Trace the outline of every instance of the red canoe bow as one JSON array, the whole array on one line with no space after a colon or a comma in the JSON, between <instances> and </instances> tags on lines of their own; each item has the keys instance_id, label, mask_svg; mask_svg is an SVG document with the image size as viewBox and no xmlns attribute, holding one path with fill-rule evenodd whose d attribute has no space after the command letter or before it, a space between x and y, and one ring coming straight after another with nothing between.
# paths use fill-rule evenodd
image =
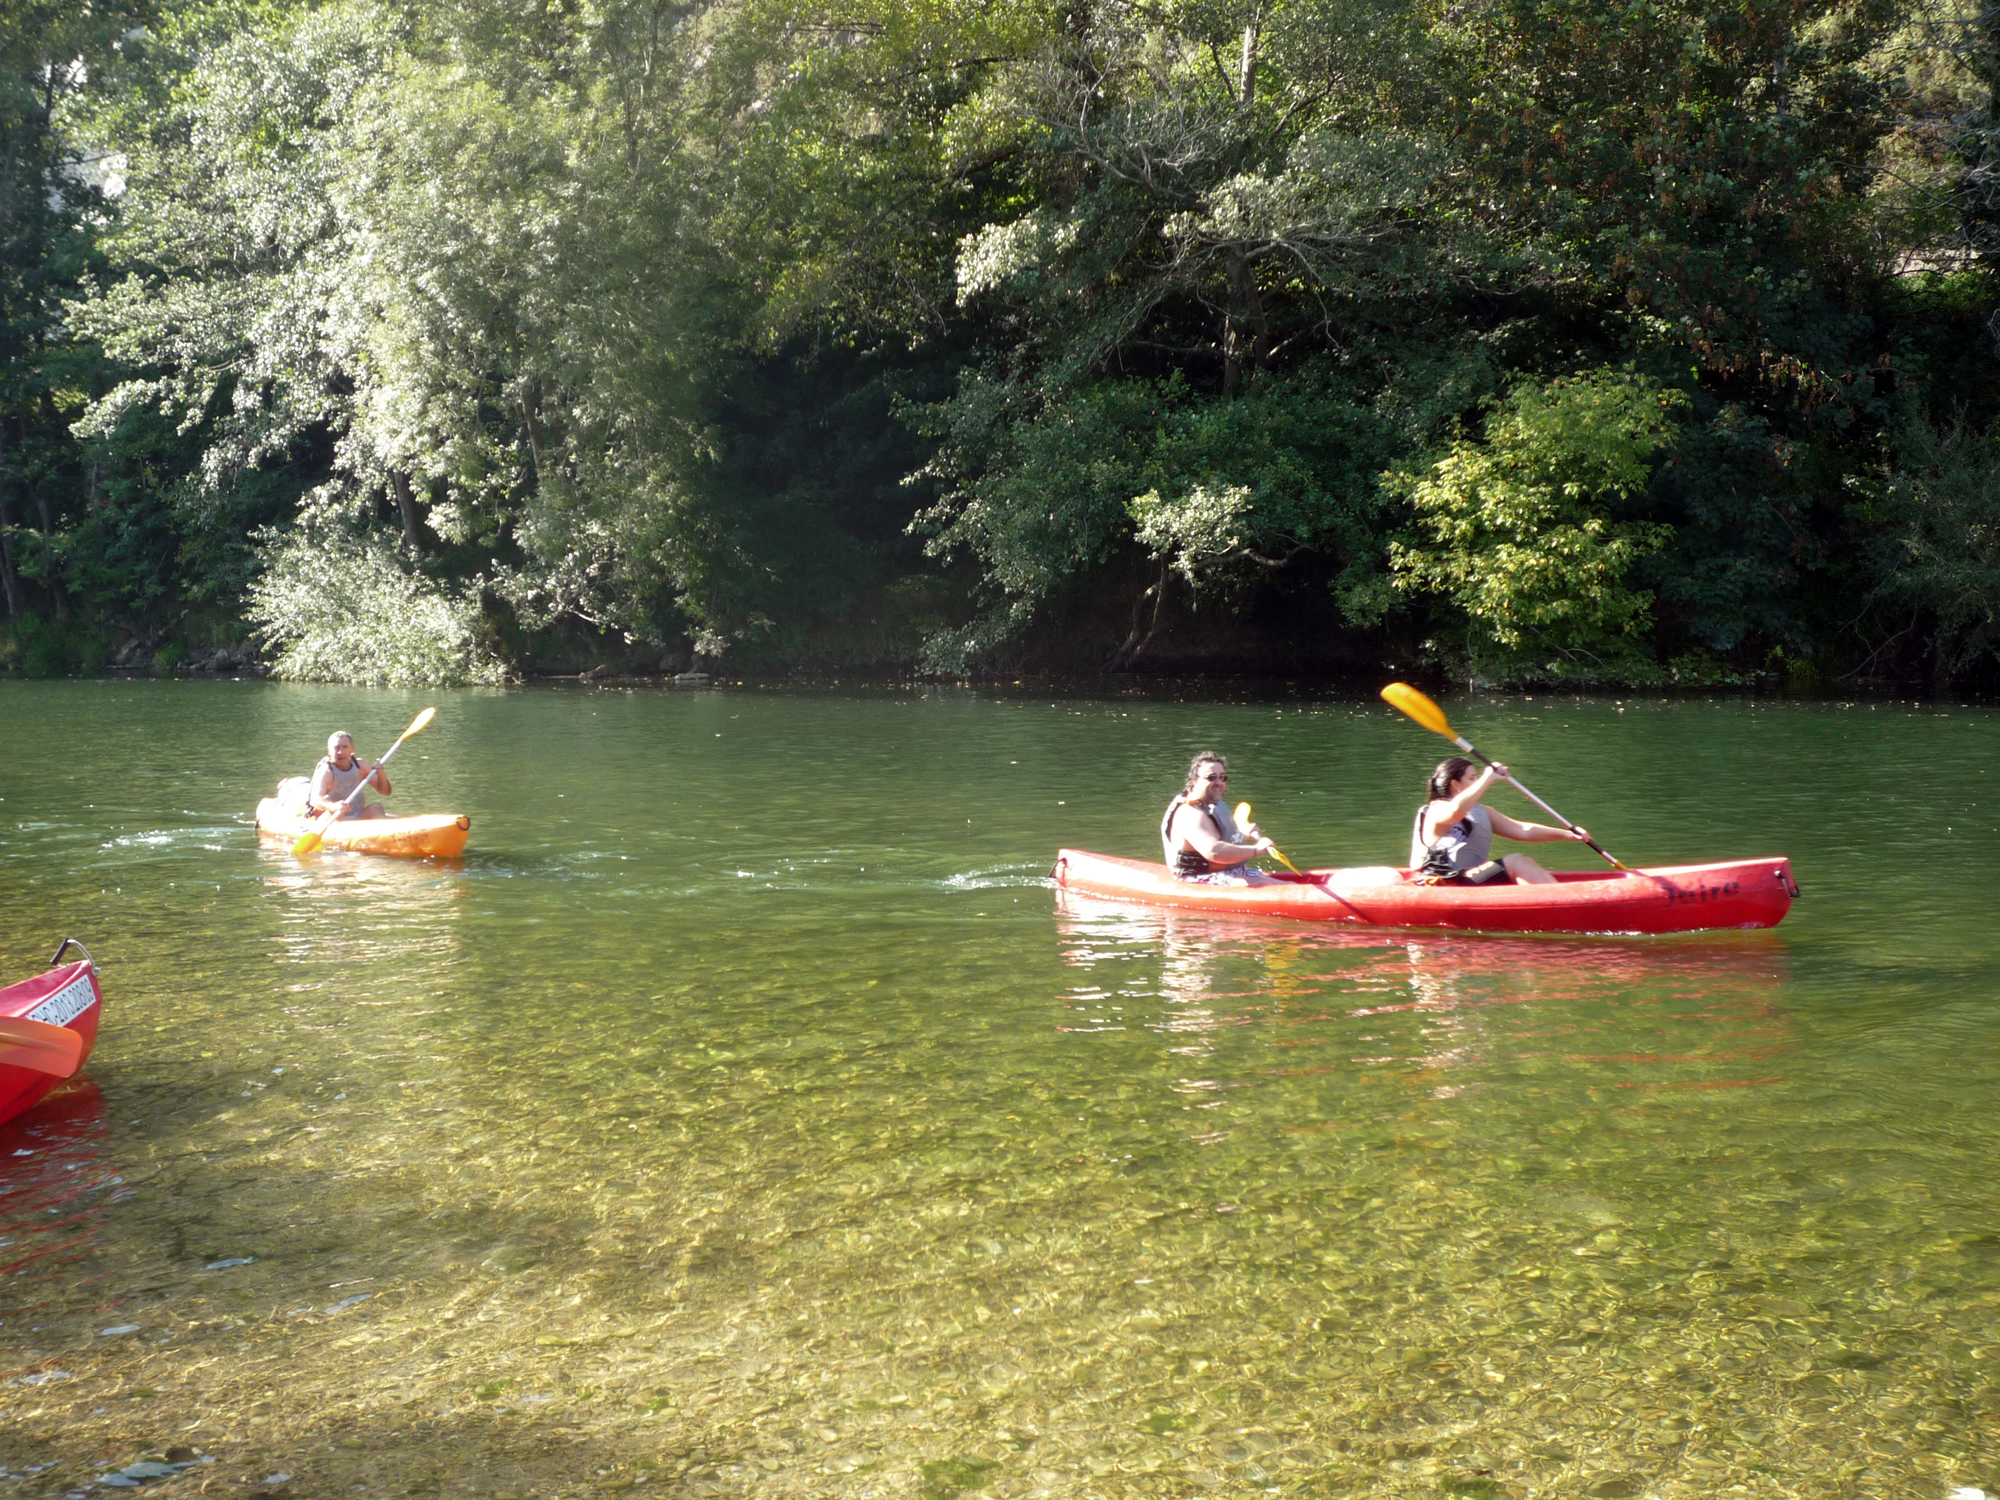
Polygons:
<instances>
[{"instance_id":1,"label":"red canoe bow","mask_svg":"<svg viewBox=\"0 0 2000 1500\"><path fill-rule=\"evenodd\" d=\"M81 1040L75 1071L87 1061L96 1038L102 1011L102 997L92 960L87 955L83 960L51 968L42 974L0 990L0 1020L24 1020L71 1031ZM0 1035L0 1125L40 1102L64 1077L48 1069L46 1049L9 1044L4 1035ZM73 945L66 941L56 958Z\"/></svg>"}]
</instances>

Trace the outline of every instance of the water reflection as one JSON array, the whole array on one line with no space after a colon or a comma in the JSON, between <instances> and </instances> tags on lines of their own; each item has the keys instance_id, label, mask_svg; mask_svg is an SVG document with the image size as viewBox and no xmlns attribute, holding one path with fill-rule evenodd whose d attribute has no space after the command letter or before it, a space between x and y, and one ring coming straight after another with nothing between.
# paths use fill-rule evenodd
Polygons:
<instances>
[{"instance_id":1,"label":"water reflection","mask_svg":"<svg viewBox=\"0 0 2000 1500\"><path fill-rule=\"evenodd\" d=\"M1058 892L1057 937L1063 962L1088 976L1068 989L1062 1030L1080 1035L1144 1024L1170 1040L1170 1052L1188 1058L1211 1056L1222 1033L1245 1028L1262 1032L1268 1049L1296 1057L1261 1071L1292 1076L1386 1067L1439 1098L1453 1097L1475 1082L1548 1082L1550 1068L1567 1071L1574 1083L1627 1089L1753 1087L1778 1082L1792 1031L1782 998L1791 973L1786 940L1773 933L1727 934L1690 940L1477 936L1258 923L1104 901ZM1332 1050L1328 1062L1306 1062L1296 1054L1312 1047Z\"/></svg>"},{"instance_id":2,"label":"water reflection","mask_svg":"<svg viewBox=\"0 0 2000 1500\"><path fill-rule=\"evenodd\" d=\"M97 1085L86 1078L64 1085L22 1116L0 1128L0 1272L9 1291L5 1323L10 1343L29 1342L36 1314L57 1316L74 1296L98 1234L110 1204L131 1195L122 1191L124 1180L110 1164L105 1098Z\"/></svg>"},{"instance_id":3,"label":"water reflection","mask_svg":"<svg viewBox=\"0 0 2000 1500\"><path fill-rule=\"evenodd\" d=\"M463 861L405 860L326 850L303 861L280 849L259 846L264 885L276 915L276 941L286 961L299 964L351 966L390 961L401 974L449 959L458 951L458 925L468 898Z\"/></svg>"}]
</instances>

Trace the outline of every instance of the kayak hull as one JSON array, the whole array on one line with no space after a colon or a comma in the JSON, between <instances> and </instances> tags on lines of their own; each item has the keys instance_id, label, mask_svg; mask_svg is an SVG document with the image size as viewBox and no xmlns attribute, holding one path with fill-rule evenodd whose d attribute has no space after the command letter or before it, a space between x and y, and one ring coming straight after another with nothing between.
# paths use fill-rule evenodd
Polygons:
<instances>
[{"instance_id":1,"label":"kayak hull","mask_svg":"<svg viewBox=\"0 0 2000 1500\"><path fill-rule=\"evenodd\" d=\"M326 847L394 856L452 858L462 855L469 838L470 820L466 815L440 814L420 816L337 820L326 827L322 840ZM290 811L275 798L265 798L257 805L256 824L260 838L289 845L320 826L322 820L303 818Z\"/></svg>"},{"instance_id":2,"label":"kayak hull","mask_svg":"<svg viewBox=\"0 0 2000 1500\"><path fill-rule=\"evenodd\" d=\"M66 1027L82 1037L82 1056L78 1065L79 1072L93 1049L101 1017L102 997L93 964L88 959L50 969L34 978L0 989L0 1017L23 1018ZM0 1124L5 1124L39 1102L63 1080L43 1071L0 1060Z\"/></svg>"},{"instance_id":3,"label":"kayak hull","mask_svg":"<svg viewBox=\"0 0 2000 1500\"><path fill-rule=\"evenodd\" d=\"M1421 884L1409 870L1386 867L1312 870L1262 886L1215 886L1177 880L1160 864L1064 849L1051 876L1058 888L1114 900L1225 913L1378 926L1516 932L1655 934L1730 928L1768 928L1783 920L1798 889L1785 857L1619 871L1558 873L1556 884L1475 887Z\"/></svg>"}]
</instances>

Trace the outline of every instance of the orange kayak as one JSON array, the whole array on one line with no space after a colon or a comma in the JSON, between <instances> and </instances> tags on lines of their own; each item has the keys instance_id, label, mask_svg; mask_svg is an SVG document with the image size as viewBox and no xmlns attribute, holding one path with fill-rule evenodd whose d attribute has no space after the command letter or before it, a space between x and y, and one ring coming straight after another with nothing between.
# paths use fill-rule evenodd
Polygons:
<instances>
[{"instance_id":1,"label":"orange kayak","mask_svg":"<svg viewBox=\"0 0 2000 1500\"><path fill-rule=\"evenodd\" d=\"M422 816L344 819L326 825L323 840L325 847L395 856L453 858L462 854L469 838L470 820L468 815L438 814ZM322 826L321 820L302 817L289 810L275 798L265 798L257 805L256 824L261 839L291 844L306 833Z\"/></svg>"},{"instance_id":2,"label":"orange kayak","mask_svg":"<svg viewBox=\"0 0 2000 1500\"><path fill-rule=\"evenodd\" d=\"M1271 885L1211 885L1175 879L1164 865L1064 849L1052 874L1057 887L1109 899L1218 912L1391 927L1442 928L1514 932L1653 934L1725 928L1766 928L1781 922L1799 890L1784 856L1699 865L1593 872L1558 872L1555 885L1458 886L1422 884L1412 871L1390 867L1335 868L1277 875Z\"/></svg>"},{"instance_id":3,"label":"orange kayak","mask_svg":"<svg viewBox=\"0 0 2000 1500\"><path fill-rule=\"evenodd\" d=\"M92 961L86 956L82 961L51 968L37 977L0 989L0 1017L29 1020L74 1031L81 1039L81 1053L75 1065L80 1070L93 1047L101 1016L102 998ZM12 1049L0 1044L0 1123L5 1123L39 1102L61 1079L57 1074L7 1058ZM73 944L65 942L57 958Z\"/></svg>"}]
</instances>

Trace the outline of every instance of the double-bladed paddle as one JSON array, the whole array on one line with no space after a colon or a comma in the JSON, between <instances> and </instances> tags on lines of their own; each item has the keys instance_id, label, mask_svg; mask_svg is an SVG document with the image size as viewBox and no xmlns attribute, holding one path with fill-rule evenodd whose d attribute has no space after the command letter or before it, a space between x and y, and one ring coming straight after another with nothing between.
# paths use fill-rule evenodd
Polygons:
<instances>
[{"instance_id":1,"label":"double-bladed paddle","mask_svg":"<svg viewBox=\"0 0 2000 1500\"><path fill-rule=\"evenodd\" d=\"M23 1067L59 1078L72 1077L81 1065L83 1054L83 1038L76 1032L66 1027L20 1017L0 1017L0 1064Z\"/></svg>"},{"instance_id":2,"label":"double-bladed paddle","mask_svg":"<svg viewBox=\"0 0 2000 1500\"><path fill-rule=\"evenodd\" d=\"M435 707L427 707L415 718L404 732L337 807L323 816L319 824L296 840L290 851L297 857L314 852L322 845L326 831L339 819L348 802L361 795L374 775L396 752L405 741L425 728L435 715Z\"/></svg>"},{"instance_id":3,"label":"double-bladed paddle","mask_svg":"<svg viewBox=\"0 0 2000 1500\"><path fill-rule=\"evenodd\" d=\"M1409 685L1397 682L1384 687L1379 694L1388 704L1423 727L1451 740L1468 755L1491 767L1495 764L1467 740L1453 731L1443 711L1433 700ZM1505 779L1523 795L1571 832L1582 834L1577 826L1533 793L1509 773ZM1629 868L1592 839L1584 835L1583 840L1616 868L1624 870Z\"/></svg>"}]
</instances>

